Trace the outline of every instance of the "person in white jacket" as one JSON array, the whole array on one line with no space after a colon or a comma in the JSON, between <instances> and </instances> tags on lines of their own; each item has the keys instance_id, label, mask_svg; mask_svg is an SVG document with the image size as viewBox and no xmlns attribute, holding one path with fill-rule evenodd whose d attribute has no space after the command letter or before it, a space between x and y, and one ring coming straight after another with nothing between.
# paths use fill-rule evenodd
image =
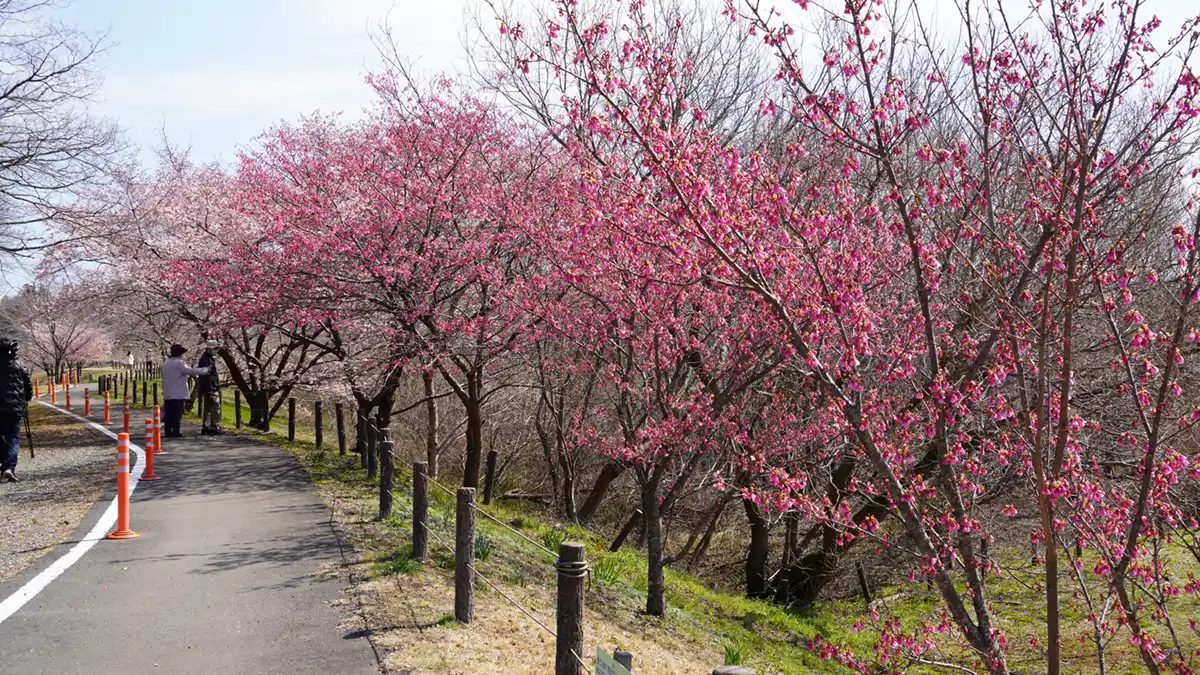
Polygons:
<instances>
[{"instance_id":1,"label":"person in white jacket","mask_svg":"<svg viewBox=\"0 0 1200 675\"><path fill-rule=\"evenodd\" d=\"M162 366L163 397L165 406L164 415L164 436L170 438L181 437L181 423L185 405L190 396L188 378L211 374L211 368L189 368L182 357L187 351L186 347L174 343L170 348L169 357Z\"/></svg>"}]
</instances>

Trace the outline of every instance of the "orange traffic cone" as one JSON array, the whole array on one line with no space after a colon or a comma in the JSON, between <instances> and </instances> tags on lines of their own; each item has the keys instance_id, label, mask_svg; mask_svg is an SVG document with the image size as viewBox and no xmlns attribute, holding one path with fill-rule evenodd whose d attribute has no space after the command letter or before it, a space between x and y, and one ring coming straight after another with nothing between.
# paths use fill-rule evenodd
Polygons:
<instances>
[{"instance_id":1,"label":"orange traffic cone","mask_svg":"<svg viewBox=\"0 0 1200 675\"><path fill-rule=\"evenodd\" d=\"M130 539L140 535L136 532L131 530L129 526L130 515L129 510L129 435L121 432L118 436L117 471L118 505L118 515L117 530L107 535L106 539Z\"/></svg>"},{"instance_id":2,"label":"orange traffic cone","mask_svg":"<svg viewBox=\"0 0 1200 675\"><path fill-rule=\"evenodd\" d=\"M146 426L144 451L146 459L146 468L140 480L147 481L153 481L162 479L155 472L154 464L155 448L155 435L153 419L145 419Z\"/></svg>"},{"instance_id":3,"label":"orange traffic cone","mask_svg":"<svg viewBox=\"0 0 1200 675\"><path fill-rule=\"evenodd\" d=\"M156 404L153 408L154 438L154 442L155 454L166 454L162 447L162 436L161 407Z\"/></svg>"}]
</instances>

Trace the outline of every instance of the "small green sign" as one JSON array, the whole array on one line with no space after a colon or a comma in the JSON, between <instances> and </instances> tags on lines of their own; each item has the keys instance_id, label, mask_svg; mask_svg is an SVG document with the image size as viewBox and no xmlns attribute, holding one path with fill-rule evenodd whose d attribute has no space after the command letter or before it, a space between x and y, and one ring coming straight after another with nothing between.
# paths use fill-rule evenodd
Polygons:
<instances>
[{"instance_id":1,"label":"small green sign","mask_svg":"<svg viewBox=\"0 0 1200 675\"><path fill-rule=\"evenodd\" d=\"M596 671L595 675L631 675L630 671L614 660L613 656L604 651L603 648L597 647Z\"/></svg>"}]
</instances>

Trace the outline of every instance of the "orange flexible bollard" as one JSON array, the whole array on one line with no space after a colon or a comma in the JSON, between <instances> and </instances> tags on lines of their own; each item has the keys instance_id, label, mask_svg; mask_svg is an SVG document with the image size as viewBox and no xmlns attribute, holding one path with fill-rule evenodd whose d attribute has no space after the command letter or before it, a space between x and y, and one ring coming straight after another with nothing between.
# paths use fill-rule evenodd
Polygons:
<instances>
[{"instance_id":1,"label":"orange flexible bollard","mask_svg":"<svg viewBox=\"0 0 1200 675\"><path fill-rule=\"evenodd\" d=\"M54 386L50 387L51 401L51 405L57 405L57 390Z\"/></svg>"},{"instance_id":2,"label":"orange flexible bollard","mask_svg":"<svg viewBox=\"0 0 1200 675\"><path fill-rule=\"evenodd\" d=\"M123 412L124 414L123 425L124 433L128 435L130 427L130 410L129 397L124 397L124 408Z\"/></svg>"},{"instance_id":3,"label":"orange flexible bollard","mask_svg":"<svg viewBox=\"0 0 1200 675\"><path fill-rule=\"evenodd\" d=\"M154 457L156 453L155 434L153 420L148 418L144 421L146 422L144 453L145 451L146 463L145 470L140 480L144 481L148 480L153 481L162 479L155 473L154 466Z\"/></svg>"},{"instance_id":4,"label":"orange flexible bollard","mask_svg":"<svg viewBox=\"0 0 1200 675\"><path fill-rule=\"evenodd\" d=\"M140 535L129 528L129 434L123 433L118 435L117 472L118 504L118 516L117 529L105 537L108 539L130 539Z\"/></svg>"},{"instance_id":5,"label":"orange flexible bollard","mask_svg":"<svg viewBox=\"0 0 1200 675\"><path fill-rule=\"evenodd\" d=\"M90 393L88 388L84 388L84 416L89 418L91 414L90 397Z\"/></svg>"},{"instance_id":6,"label":"orange flexible bollard","mask_svg":"<svg viewBox=\"0 0 1200 675\"><path fill-rule=\"evenodd\" d=\"M106 390L104 393L104 424L111 424L110 405L110 401L109 394Z\"/></svg>"},{"instance_id":7,"label":"orange flexible bollard","mask_svg":"<svg viewBox=\"0 0 1200 675\"><path fill-rule=\"evenodd\" d=\"M71 404L70 391L66 389L65 394L65 407L67 411L71 411Z\"/></svg>"},{"instance_id":8,"label":"orange flexible bollard","mask_svg":"<svg viewBox=\"0 0 1200 675\"><path fill-rule=\"evenodd\" d=\"M39 379L34 377L33 383L34 393L34 398L40 398L40 392Z\"/></svg>"},{"instance_id":9,"label":"orange flexible bollard","mask_svg":"<svg viewBox=\"0 0 1200 675\"><path fill-rule=\"evenodd\" d=\"M161 409L159 405L154 405L153 410L154 436L154 442L155 454L166 454L162 447L162 434Z\"/></svg>"}]
</instances>

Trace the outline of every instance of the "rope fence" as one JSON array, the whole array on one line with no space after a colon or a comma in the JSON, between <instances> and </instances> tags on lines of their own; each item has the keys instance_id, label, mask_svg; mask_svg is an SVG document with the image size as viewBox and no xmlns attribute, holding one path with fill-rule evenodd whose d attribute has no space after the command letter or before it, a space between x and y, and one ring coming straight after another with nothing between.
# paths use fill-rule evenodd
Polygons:
<instances>
[{"instance_id":1,"label":"rope fence","mask_svg":"<svg viewBox=\"0 0 1200 675\"><path fill-rule=\"evenodd\" d=\"M421 555L418 531L431 537L438 547L454 557L456 564L456 619L468 624L473 618L473 576L477 576L500 596L556 640L556 675L578 675L581 671L591 675L592 671L580 653L582 647L583 581L590 572L582 544L564 543L559 554L483 510L474 502L475 492L473 488L453 489L428 476L423 461L413 464L414 487L412 491L413 507L405 505L407 495L392 491L395 503L412 524L414 558ZM458 513L482 514L485 518L530 544L554 560L553 568L558 576L558 630L553 629L530 609L514 598L495 581L480 571L475 560L474 518L456 517L456 541L453 547L428 522L428 493L417 488L418 481L424 481L456 500ZM463 606L471 608L464 617L458 615ZM463 580L461 570L469 570L470 574ZM423 520L416 515L419 510L427 515ZM459 597L464 593L470 594L470 598Z\"/></svg>"}]
</instances>

